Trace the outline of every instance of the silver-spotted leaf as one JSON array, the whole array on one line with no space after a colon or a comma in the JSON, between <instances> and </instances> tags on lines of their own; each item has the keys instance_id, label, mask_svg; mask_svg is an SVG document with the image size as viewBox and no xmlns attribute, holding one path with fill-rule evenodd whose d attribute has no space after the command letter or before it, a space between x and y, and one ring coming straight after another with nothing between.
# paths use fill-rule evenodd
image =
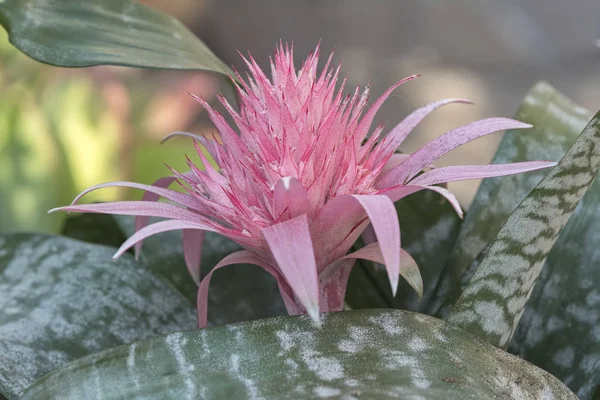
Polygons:
<instances>
[{"instance_id":1,"label":"silver-spotted leaf","mask_svg":"<svg viewBox=\"0 0 600 400\"><path fill-rule=\"evenodd\" d=\"M137 266L131 256L125 255L117 261L112 260L113 249L61 237L38 234L8 234L0 236L0 392L10 400L16 399L38 378L70 361L95 352L158 335L194 328L196 324L195 310L183 297L147 270Z\"/></svg>"},{"instance_id":2,"label":"silver-spotted leaf","mask_svg":"<svg viewBox=\"0 0 600 400\"><path fill-rule=\"evenodd\" d=\"M531 192L510 216L492 243L484 258L462 293L447 320L484 338L489 342L502 348L506 347L515 331L541 269L561 230L566 224L573 211L597 175L600 168L600 111L592 119L563 158Z\"/></svg>"},{"instance_id":3,"label":"silver-spotted leaf","mask_svg":"<svg viewBox=\"0 0 600 400\"><path fill-rule=\"evenodd\" d=\"M281 317L170 335L117 348L80 359L42 378L24 395L23 400L58 398L63 400L108 398L113 399L294 399L323 398L424 399L439 400L471 398L481 400L502 398L520 400L551 398L566 400L577 398L561 382L546 372L495 347L482 343L455 326L424 315L395 310L358 310L325 315L321 329L315 327L307 317Z\"/></svg>"},{"instance_id":4,"label":"silver-spotted leaf","mask_svg":"<svg viewBox=\"0 0 600 400\"><path fill-rule=\"evenodd\" d=\"M456 244L442 274L434 295L427 309L428 314L446 318L469 278L468 270L470 265L493 240L507 219L526 196L547 174L549 170L541 170L527 173L498 178L485 179L480 187L460 229ZM494 157L493 163L508 163L535 160L551 160L558 161L567 151L593 115L589 110L576 105L545 82L540 82L533 87L524 99L516 115L516 119L534 125L533 129L525 131L509 131L504 137Z\"/></svg>"},{"instance_id":5,"label":"silver-spotted leaf","mask_svg":"<svg viewBox=\"0 0 600 400\"><path fill-rule=\"evenodd\" d=\"M0 4L0 22L9 33L10 41L24 53L41 62L64 67L83 67L106 64L150 68L200 70L205 70L227 75L231 74L231 70L213 54L211 50L178 20L157 10L132 0L87 0L83 1L61 0L2 0Z\"/></svg>"},{"instance_id":6,"label":"silver-spotted leaf","mask_svg":"<svg viewBox=\"0 0 600 400\"><path fill-rule=\"evenodd\" d=\"M583 399L589 399L595 388L600 385L600 350L598 338L598 292L593 282L600 282L600 269L596 268L600 262L598 228L600 222L597 211L600 200L600 181L595 181L581 201L550 252L510 344L509 350L557 376ZM526 97L516 117L535 126L531 132L510 132L506 134L495 156L495 163L519 162L534 159L559 159L568 149L592 116L591 112L574 104L545 82L536 85ZM543 177L543 172L485 180L482 185L467 215L443 281L447 285L439 285L437 294L448 294L449 283L462 290L479 263L475 262L465 272L464 267L480 252L479 258L483 258L485 244L490 242L500 229L502 224L522 199ZM457 297L453 295L446 298L448 304ZM448 311L449 307L443 307L441 315Z\"/></svg>"}]
</instances>

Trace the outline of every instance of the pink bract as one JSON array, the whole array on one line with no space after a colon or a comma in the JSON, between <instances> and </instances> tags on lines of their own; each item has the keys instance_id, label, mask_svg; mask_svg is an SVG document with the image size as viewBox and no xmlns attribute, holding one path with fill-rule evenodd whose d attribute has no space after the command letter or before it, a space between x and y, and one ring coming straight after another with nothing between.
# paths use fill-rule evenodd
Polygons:
<instances>
[{"instance_id":1,"label":"pink bract","mask_svg":"<svg viewBox=\"0 0 600 400\"><path fill-rule=\"evenodd\" d=\"M433 190L445 197L462 216L460 205L452 193L436 184L460 180L507 175L551 167L554 162L538 161L507 164L454 166L432 169L431 164L444 154L472 140L501 130L529 128L528 124L505 118L489 118L449 131L410 155L395 153L398 147L418 123L436 108L453 103L470 103L461 99L442 100L417 109L382 138L382 126L370 129L375 115L395 88L418 76L411 76L395 84L368 108L369 88L343 96L344 81L336 91L339 69L331 67L331 55L321 74L317 75L318 47L297 71L293 62L293 51L280 45L272 61L270 80L253 59L244 59L251 75L238 88L240 103L239 112L221 97L221 102L236 124L232 128L217 111L200 98L196 98L208 113L224 143L196 136L194 143L204 165L202 170L188 160L189 171L160 179L152 185L118 182L97 185L80 194L71 205L53 210L136 215L136 231L116 253L116 258L134 245L139 253L143 238L165 231L181 230L186 263L190 273L199 285L198 300L199 326L207 325L207 296L212 273L221 267L239 263L255 263L275 277L289 314L307 313L318 323L320 312L342 310L348 278L355 259L362 258L385 264L393 292L397 289L399 276L414 276L416 264L401 248L399 224L394 202L421 189ZM218 232L245 248L226 257L200 281L200 260L204 231ZM141 201L125 201L99 204L75 205L79 198L90 191L111 186L125 186L146 191ZM347 252L370 223L378 241L352 253ZM200 144L208 150L218 165L217 170L203 157ZM175 180L187 191L180 193L166 188ZM418 290L423 290L420 278L409 281ZM166 220L148 225L149 217L162 217ZM157 202L161 198L170 202Z\"/></svg>"}]
</instances>

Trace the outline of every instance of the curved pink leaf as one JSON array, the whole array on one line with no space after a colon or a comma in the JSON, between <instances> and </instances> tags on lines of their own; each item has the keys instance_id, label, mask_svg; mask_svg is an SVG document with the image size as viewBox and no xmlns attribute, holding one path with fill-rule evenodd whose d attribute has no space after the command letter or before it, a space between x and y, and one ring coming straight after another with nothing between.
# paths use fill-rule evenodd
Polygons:
<instances>
[{"instance_id":1,"label":"curved pink leaf","mask_svg":"<svg viewBox=\"0 0 600 400\"><path fill-rule=\"evenodd\" d=\"M176 219L189 222L206 223L210 223L207 219L199 214L171 204L145 201L119 201L117 202L73 205L56 208L49 211L49 213L58 211L77 212L84 212L110 214L115 214L139 216L159 217L172 219Z\"/></svg>"},{"instance_id":2,"label":"curved pink leaf","mask_svg":"<svg viewBox=\"0 0 600 400\"><path fill-rule=\"evenodd\" d=\"M202 250L205 235L205 231L194 229L182 229L182 245L186 266L195 283L199 285L200 279L200 273Z\"/></svg>"},{"instance_id":3,"label":"curved pink leaf","mask_svg":"<svg viewBox=\"0 0 600 400\"><path fill-rule=\"evenodd\" d=\"M160 178L153 183L152 186L163 188L168 188L174 181L178 178L174 176L168 176ZM136 232L149 224L150 218L149 216L136 216L134 226L134 232ZM147 191L142 195L141 201L158 201L160 196L154 192ZM136 260L139 259L140 254L142 247L143 241L140 241L134 245L134 252Z\"/></svg>"},{"instance_id":4,"label":"curved pink leaf","mask_svg":"<svg viewBox=\"0 0 600 400\"><path fill-rule=\"evenodd\" d=\"M379 245L381 249L392 288L392 292L395 296L398 284L400 268L400 251L401 243L399 222L396 210L392 201L387 196L379 195L352 195L361 205L367 214L375 232Z\"/></svg>"},{"instance_id":5,"label":"curved pink leaf","mask_svg":"<svg viewBox=\"0 0 600 400\"><path fill-rule=\"evenodd\" d=\"M267 272L276 278L283 300L290 315L297 315L303 312L294 302L291 290L278 271L264 263L258 256L246 250L236 252L232 253L222 259L204 278L201 282L199 287L197 300L198 323L200 328L207 327L207 318L208 292L211 279L214 272L223 267L234 264L252 264L260 266Z\"/></svg>"},{"instance_id":6,"label":"curved pink leaf","mask_svg":"<svg viewBox=\"0 0 600 400\"><path fill-rule=\"evenodd\" d=\"M470 100L456 98L458 99L446 99L434 102L424 106L414 111L405 118L394 128L389 132L381 143L379 151L380 151L379 156L394 152L401 144L404 140L420 122L432 112L442 106L454 103L473 104Z\"/></svg>"},{"instance_id":7,"label":"curved pink leaf","mask_svg":"<svg viewBox=\"0 0 600 400\"><path fill-rule=\"evenodd\" d=\"M117 251L113 257L114 260L120 256L139 241L156 234L168 231L188 229L203 230L216 232L216 229L201 223L189 222L177 220L165 220L150 225L143 228L136 232L125 241Z\"/></svg>"},{"instance_id":8,"label":"curved pink leaf","mask_svg":"<svg viewBox=\"0 0 600 400\"><path fill-rule=\"evenodd\" d=\"M417 293L421 297L423 293L423 281L417 264L410 254L403 249L400 249L401 256L400 257L401 262L400 267L400 274L411 286ZM380 264L384 264L384 258L378 243L375 242L343 257L343 259L365 259Z\"/></svg>"},{"instance_id":9,"label":"curved pink leaf","mask_svg":"<svg viewBox=\"0 0 600 400\"><path fill-rule=\"evenodd\" d=\"M529 162L522 162L506 164L474 165L465 165L442 167L426 172L410 181L410 185L423 185L427 186L442 183L462 180L486 178L509 175L538 170L555 166L557 162L543 161L531 161Z\"/></svg>"},{"instance_id":10,"label":"curved pink leaf","mask_svg":"<svg viewBox=\"0 0 600 400\"><path fill-rule=\"evenodd\" d=\"M485 136L492 133L509 129L515 129L530 128L531 125L507 118L490 118L477 121L450 131L433 140L415 152L406 160L386 174L380 181L380 187L387 187L400 185L405 183L420 172L426 167L443 155L456 148L475 139Z\"/></svg>"},{"instance_id":11,"label":"curved pink leaf","mask_svg":"<svg viewBox=\"0 0 600 400\"><path fill-rule=\"evenodd\" d=\"M270 249L279 269L292 289L296 297L316 324L320 323L319 316L319 289L316 263L306 213L290 220L267 227L262 230L263 236Z\"/></svg>"}]
</instances>

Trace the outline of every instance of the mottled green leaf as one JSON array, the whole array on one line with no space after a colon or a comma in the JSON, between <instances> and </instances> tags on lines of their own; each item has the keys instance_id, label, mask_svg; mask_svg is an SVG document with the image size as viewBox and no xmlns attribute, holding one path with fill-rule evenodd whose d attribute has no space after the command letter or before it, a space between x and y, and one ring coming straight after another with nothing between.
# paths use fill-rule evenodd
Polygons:
<instances>
[{"instance_id":1,"label":"mottled green leaf","mask_svg":"<svg viewBox=\"0 0 600 400\"><path fill-rule=\"evenodd\" d=\"M135 265L131 256L126 255L117 261L110 260L114 249L103 246L92 245L66 238L39 234L8 234L0 236L0 392L11 400L19 397L34 380L70 361L95 352L157 335L194 328L196 324L195 310L183 297L148 271Z\"/></svg>"},{"instance_id":2,"label":"mottled green leaf","mask_svg":"<svg viewBox=\"0 0 600 400\"><path fill-rule=\"evenodd\" d=\"M229 266L216 272L210 284L208 311L209 325L219 325L280 315L285 315L286 311L275 280L258 266L246 264ZM140 268L150 268L155 274L160 276L189 300L194 306L196 302L197 286L186 269L182 249L180 232L175 231L158 234L145 240L142 248ZM96 231L107 226L113 226L111 221L116 220L121 232L119 236L133 234L133 218L117 216L84 214L82 220L69 220L65 234L83 232L79 224L87 224L90 218L99 222L95 227L89 225L89 229L95 229L96 233L88 232L77 237L87 240L104 243L102 233ZM229 239L207 231L203 247L201 275L204 276L225 256L242 248Z\"/></svg>"},{"instance_id":3,"label":"mottled green leaf","mask_svg":"<svg viewBox=\"0 0 600 400\"><path fill-rule=\"evenodd\" d=\"M347 303L353 308L370 308L386 306L396 308L422 312L426 307L437 283L442 270L454 244L460 227L461 221L449 203L437 194L429 191L421 191L401 200L396 203L402 238L402 246L417 262L424 284L424 293L421 299L412 287L404 279L400 280L397 295L393 298L388 277L384 266L361 260L353 270L347 292Z\"/></svg>"},{"instance_id":4,"label":"mottled green leaf","mask_svg":"<svg viewBox=\"0 0 600 400\"><path fill-rule=\"evenodd\" d=\"M105 64L150 68L204 70L230 75L231 70L213 54L211 50L181 23L176 19L135 1L127 0L89 0L83 1L61 0L2 0L0 4L0 22L9 33L11 43L31 57L42 62L63 67L84 67Z\"/></svg>"},{"instance_id":5,"label":"mottled green leaf","mask_svg":"<svg viewBox=\"0 0 600 400\"><path fill-rule=\"evenodd\" d=\"M494 240L481 263L456 303L447 320L484 338L489 342L503 348L507 346L516 328L543 265L561 230L565 225L580 200L597 175L600 168L600 111L592 119L570 149L560 161L523 201L511 215Z\"/></svg>"},{"instance_id":6,"label":"mottled green leaf","mask_svg":"<svg viewBox=\"0 0 600 400\"><path fill-rule=\"evenodd\" d=\"M312 398L373 399L512 399L519 400L551 398L566 400L577 398L561 382L546 372L516 357L474 339L459 328L427 316L394 310L361 310L326 315L321 329L315 328L307 317L282 317L170 335L110 350L78 360L42 378L22 398L30 400L57 398L64 400L109 398L114 399L238 399L279 398L300 399Z\"/></svg>"},{"instance_id":7,"label":"mottled green leaf","mask_svg":"<svg viewBox=\"0 0 600 400\"><path fill-rule=\"evenodd\" d=\"M600 223L597 213L600 191L600 182L596 181L586 193L556 242L538 279L510 345L509 350L559 377L583 399L589 399L589 395L600 383L600 352L598 330L599 325L596 282L600 282L600 262L598 230ZM557 160L567 151L592 115L589 111L577 106L546 83L540 83L528 94L516 117L535 126L533 131L511 132L506 134L495 157L496 164L546 158ZM544 177L545 171L518 175L503 178L485 179L468 213L443 281L447 286L438 287L439 301L447 294L449 303L459 295L447 292L451 282L456 291L457 279L462 290L479 264L475 261L468 270L464 269L479 252L482 259L484 246L492 240L508 216L531 189ZM444 306L440 315L445 315L450 309Z\"/></svg>"},{"instance_id":8,"label":"mottled green leaf","mask_svg":"<svg viewBox=\"0 0 600 400\"><path fill-rule=\"evenodd\" d=\"M441 277L427 311L429 315L447 316L462 290L461 281L466 283L474 271L467 271L472 262L492 241L507 219L525 197L547 174L548 169L522 174L484 180L462 224L458 239ZM516 115L516 119L534 125L532 130L509 131L504 137L494 158L493 163L506 163L535 160L551 160L558 161L570 147L592 116L590 111L577 106L545 82L540 82L529 91Z\"/></svg>"}]
</instances>

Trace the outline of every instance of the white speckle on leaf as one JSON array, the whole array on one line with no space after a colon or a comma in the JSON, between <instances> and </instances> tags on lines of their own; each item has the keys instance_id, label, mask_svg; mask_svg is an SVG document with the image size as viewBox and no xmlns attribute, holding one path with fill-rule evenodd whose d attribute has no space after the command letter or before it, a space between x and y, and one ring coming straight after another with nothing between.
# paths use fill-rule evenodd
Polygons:
<instances>
[{"instance_id":1,"label":"white speckle on leaf","mask_svg":"<svg viewBox=\"0 0 600 400\"><path fill-rule=\"evenodd\" d=\"M416 352L421 352L430 348L430 346L422 339L418 337L414 337L408 344L411 351Z\"/></svg>"},{"instance_id":2,"label":"white speckle on leaf","mask_svg":"<svg viewBox=\"0 0 600 400\"><path fill-rule=\"evenodd\" d=\"M186 362L185 354L183 348L187 343L187 339L179 332L166 336L165 341L168 347L172 352L178 365L180 373L184 380L187 391L187 397L191 400L195 398L196 388L192 373L195 369L195 364Z\"/></svg>"},{"instance_id":3,"label":"white speckle on leaf","mask_svg":"<svg viewBox=\"0 0 600 400\"><path fill-rule=\"evenodd\" d=\"M399 327L398 321L390 315L386 314L381 315L376 317L369 317L369 321L381 327L384 331L390 335L397 335L401 334L404 330L400 325Z\"/></svg>"},{"instance_id":4,"label":"white speckle on leaf","mask_svg":"<svg viewBox=\"0 0 600 400\"><path fill-rule=\"evenodd\" d=\"M569 346L560 350L553 355L552 359L554 364L566 368L572 368L573 366L575 356L575 352L573 348Z\"/></svg>"},{"instance_id":5,"label":"white speckle on leaf","mask_svg":"<svg viewBox=\"0 0 600 400\"><path fill-rule=\"evenodd\" d=\"M340 389L323 386L319 386L315 388L314 389L314 393L320 398L328 398L340 395L341 394L341 390Z\"/></svg>"},{"instance_id":6,"label":"white speckle on leaf","mask_svg":"<svg viewBox=\"0 0 600 400\"><path fill-rule=\"evenodd\" d=\"M302 349L301 354L302 360L310 371L311 371L320 379L326 381L330 381L344 378L344 370L342 365L336 358L320 356L319 353L309 349Z\"/></svg>"}]
</instances>

